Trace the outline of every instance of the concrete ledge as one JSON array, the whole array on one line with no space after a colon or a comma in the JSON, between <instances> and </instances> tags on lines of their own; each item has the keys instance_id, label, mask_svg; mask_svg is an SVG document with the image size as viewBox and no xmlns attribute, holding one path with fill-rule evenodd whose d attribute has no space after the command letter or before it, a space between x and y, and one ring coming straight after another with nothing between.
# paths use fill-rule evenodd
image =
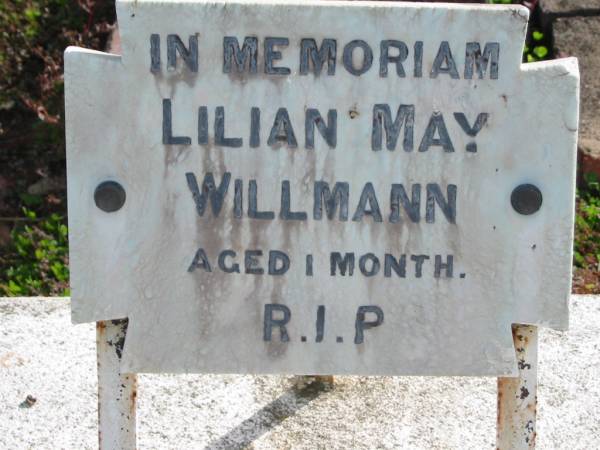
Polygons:
<instances>
[{"instance_id":1,"label":"concrete ledge","mask_svg":"<svg viewBox=\"0 0 600 450\"><path fill-rule=\"evenodd\" d=\"M600 11L600 0L540 0L540 7L543 14L562 17L569 16L597 15Z\"/></svg>"},{"instance_id":2,"label":"concrete ledge","mask_svg":"<svg viewBox=\"0 0 600 450\"><path fill-rule=\"evenodd\" d=\"M405 449L482 449L495 447L496 380L480 378L337 377L334 391L318 393L300 392L292 388L294 378L273 376L141 375L139 379L138 424L138 448L279 449ZM95 358L95 333L93 324L71 326L68 299L0 298L0 448L97 448L97 391ZM600 296L573 296L571 304L571 331L563 333L543 329L540 334L540 383L538 395L538 449L597 449L600 433ZM29 394L37 400L31 405L24 401Z\"/></svg>"},{"instance_id":3,"label":"concrete ledge","mask_svg":"<svg viewBox=\"0 0 600 450\"><path fill-rule=\"evenodd\" d=\"M597 44L600 27L600 16L595 17L583 17L555 20L554 27L555 50L559 56L578 56L581 73L581 108L579 134L581 138L586 139L600 140L600 120L598 113L600 106L600 79L597 74L600 66L600 49Z\"/></svg>"}]
</instances>

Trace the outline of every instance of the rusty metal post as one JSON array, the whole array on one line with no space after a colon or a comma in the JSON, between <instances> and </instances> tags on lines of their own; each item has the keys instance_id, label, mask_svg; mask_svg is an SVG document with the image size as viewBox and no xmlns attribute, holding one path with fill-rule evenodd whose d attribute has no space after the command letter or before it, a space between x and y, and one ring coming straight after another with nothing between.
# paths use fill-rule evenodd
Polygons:
<instances>
[{"instance_id":1,"label":"rusty metal post","mask_svg":"<svg viewBox=\"0 0 600 450\"><path fill-rule=\"evenodd\" d=\"M120 369L120 362L128 324L128 319L97 322L96 328L97 342L98 389L99 445L99 450L132 450L136 448L136 409L137 379L136 374L121 374Z\"/></svg>"},{"instance_id":2,"label":"rusty metal post","mask_svg":"<svg viewBox=\"0 0 600 450\"><path fill-rule=\"evenodd\" d=\"M536 430L537 382L537 327L526 325L513 325L512 330L515 349L518 363L519 375L515 378L498 378L497 446L497 450L527 450L535 448Z\"/></svg>"}]
</instances>

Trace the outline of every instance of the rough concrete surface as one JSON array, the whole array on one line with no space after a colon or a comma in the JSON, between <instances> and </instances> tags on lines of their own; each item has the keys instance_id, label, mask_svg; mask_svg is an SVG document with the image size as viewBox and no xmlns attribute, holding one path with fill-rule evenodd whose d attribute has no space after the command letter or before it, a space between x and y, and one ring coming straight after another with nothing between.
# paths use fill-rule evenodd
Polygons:
<instances>
[{"instance_id":1,"label":"rough concrete surface","mask_svg":"<svg viewBox=\"0 0 600 450\"><path fill-rule=\"evenodd\" d=\"M598 74L600 70L600 46L598 46L598 37L600 33L600 16L586 17L556 19L554 23L555 50L559 56L576 56L579 61L581 77L581 92L580 96L581 102L580 125L580 138L600 140L600 117L598 113L600 109L600 78Z\"/></svg>"},{"instance_id":2,"label":"rough concrete surface","mask_svg":"<svg viewBox=\"0 0 600 450\"><path fill-rule=\"evenodd\" d=\"M293 378L276 376L141 375L138 399L138 448L217 449L243 448L258 449L492 449L495 445L496 381L492 378L358 377L336 377L333 391L317 393L293 389ZM68 299L1 299L0 303L0 448L13 449L29 448L84 449L97 447L97 407L94 328L92 324L71 326ZM540 375L538 419L538 449L592 449L600 447L600 296L573 296L571 303L571 329L567 332L542 330L540 334ZM37 400L27 408L28 394Z\"/></svg>"},{"instance_id":3,"label":"rough concrete surface","mask_svg":"<svg viewBox=\"0 0 600 450\"><path fill-rule=\"evenodd\" d=\"M596 11L600 10L600 0L540 0L540 6L542 11L546 14L552 14L556 15L567 14L584 14L589 11Z\"/></svg>"}]
</instances>

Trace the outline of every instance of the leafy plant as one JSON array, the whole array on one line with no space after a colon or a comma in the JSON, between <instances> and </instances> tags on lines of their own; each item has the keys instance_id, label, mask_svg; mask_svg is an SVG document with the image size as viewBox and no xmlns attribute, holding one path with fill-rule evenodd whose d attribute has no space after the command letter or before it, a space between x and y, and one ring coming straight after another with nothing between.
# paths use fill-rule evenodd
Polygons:
<instances>
[{"instance_id":1,"label":"leafy plant","mask_svg":"<svg viewBox=\"0 0 600 450\"><path fill-rule=\"evenodd\" d=\"M534 62L549 59L551 58L550 49L550 41L546 35L542 30L536 28L530 23L523 53L523 62ZM537 0L488 0L487 3L494 4L521 4L527 7L533 12L537 6Z\"/></svg>"},{"instance_id":2,"label":"leafy plant","mask_svg":"<svg viewBox=\"0 0 600 450\"><path fill-rule=\"evenodd\" d=\"M65 194L66 187L56 187L49 191L29 192L29 188L42 179L64 180L65 163L64 138L63 53L70 44L103 51L115 19L115 0L0 0L0 214L4 219L0 231L19 214L24 206L25 217L16 218L8 243L0 247L0 295L68 295L68 260Z\"/></svg>"},{"instance_id":3,"label":"leafy plant","mask_svg":"<svg viewBox=\"0 0 600 450\"><path fill-rule=\"evenodd\" d=\"M577 190L577 206L578 212L575 222L575 241L574 262L576 266L584 268L588 267L598 270L598 265L600 261L600 182L597 176L591 174L587 174L584 181L584 189Z\"/></svg>"},{"instance_id":4,"label":"leafy plant","mask_svg":"<svg viewBox=\"0 0 600 450\"><path fill-rule=\"evenodd\" d=\"M34 211L23 208L25 222L29 224L15 227L11 233L11 242L7 248L3 249L0 266L4 268L0 276L0 295L13 296L44 296L69 295L68 242L68 228L64 222L64 218L57 214L52 214L47 218L39 219Z\"/></svg>"},{"instance_id":5,"label":"leafy plant","mask_svg":"<svg viewBox=\"0 0 600 450\"><path fill-rule=\"evenodd\" d=\"M577 267L589 269L593 271L599 271L600 257L600 181L596 175L589 174L584 178L583 188L578 190L577 195L577 208L578 212L575 223L575 236L574 263Z\"/></svg>"},{"instance_id":6,"label":"leafy plant","mask_svg":"<svg viewBox=\"0 0 600 450\"><path fill-rule=\"evenodd\" d=\"M63 53L67 46L72 45L102 50L113 27L115 13L114 0L0 0L0 190L0 216L13 217L19 214L22 206L33 206L45 215L52 211L62 213L65 209L65 189L56 189L51 200L41 198L39 204L31 205L22 197L30 186L41 178L64 179L65 154L64 136Z\"/></svg>"},{"instance_id":7,"label":"leafy plant","mask_svg":"<svg viewBox=\"0 0 600 450\"><path fill-rule=\"evenodd\" d=\"M62 118L62 55L65 47L72 44L97 48L109 29L106 19L112 20L114 16L114 2L102 0L12 0L0 2L0 72L0 104L20 104L33 112L43 121L57 126Z\"/></svg>"},{"instance_id":8,"label":"leafy plant","mask_svg":"<svg viewBox=\"0 0 600 450\"><path fill-rule=\"evenodd\" d=\"M532 62L544 60L549 58L549 50L547 44L547 38L545 34L541 31L534 29L530 32L528 38L528 42L524 49L524 61L528 62Z\"/></svg>"}]
</instances>

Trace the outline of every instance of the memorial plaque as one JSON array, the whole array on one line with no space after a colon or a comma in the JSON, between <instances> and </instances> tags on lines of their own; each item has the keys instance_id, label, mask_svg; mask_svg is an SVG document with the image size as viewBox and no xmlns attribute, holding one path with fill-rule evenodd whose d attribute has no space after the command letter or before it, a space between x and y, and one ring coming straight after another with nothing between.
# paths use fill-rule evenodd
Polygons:
<instances>
[{"instance_id":1,"label":"memorial plaque","mask_svg":"<svg viewBox=\"0 0 600 450\"><path fill-rule=\"evenodd\" d=\"M122 369L134 372L200 372L334 374L515 375L517 366L510 332L513 322L566 329L572 252L579 75L575 58L521 65L528 14L527 8L379 2L297 1L134 1L116 1L123 56L69 47L65 55L66 107L72 313L74 323L129 318Z\"/></svg>"}]
</instances>

